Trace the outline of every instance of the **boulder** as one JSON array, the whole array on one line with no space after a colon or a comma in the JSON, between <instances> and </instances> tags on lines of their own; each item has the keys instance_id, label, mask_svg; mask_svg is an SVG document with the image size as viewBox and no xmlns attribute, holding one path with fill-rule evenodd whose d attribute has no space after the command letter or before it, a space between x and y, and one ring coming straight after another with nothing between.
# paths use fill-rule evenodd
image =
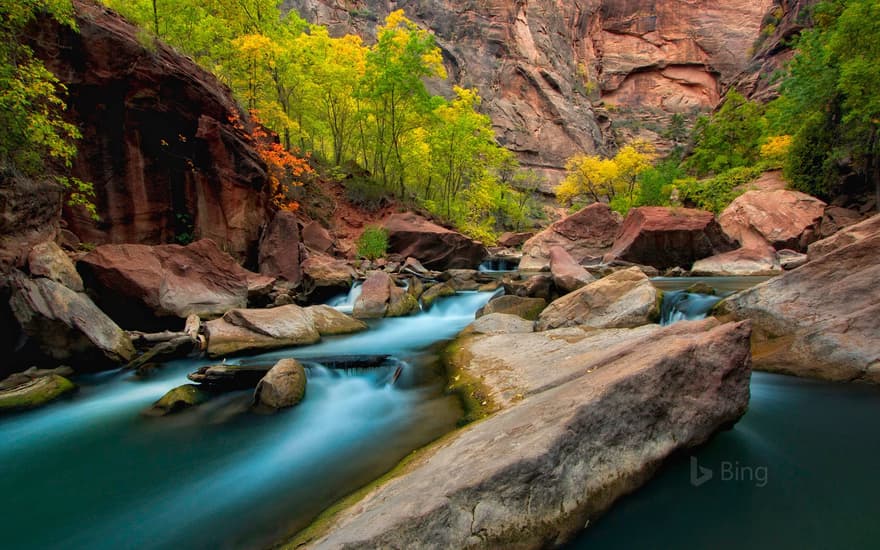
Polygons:
<instances>
[{"instance_id":1,"label":"boulder","mask_svg":"<svg viewBox=\"0 0 880 550\"><path fill-rule=\"evenodd\" d=\"M654 287L649 278L636 267L618 271L554 301L541 313L537 321L536 328L540 331L562 327L585 326L596 328L624 328L635 327L654 322L658 319L662 293Z\"/></svg>"},{"instance_id":2,"label":"boulder","mask_svg":"<svg viewBox=\"0 0 880 550\"><path fill-rule=\"evenodd\" d=\"M362 292L354 304L353 313L354 318L364 319L388 317L398 317L407 315L418 309L418 300L414 293L397 286L389 274L383 271L372 271L362 285Z\"/></svg>"},{"instance_id":3,"label":"boulder","mask_svg":"<svg viewBox=\"0 0 880 550\"><path fill-rule=\"evenodd\" d=\"M863 217L859 212L837 206L828 206L825 209L816 231L816 237L818 240L827 238L841 230L862 221Z\"/></svg>"},{"instance_id":4,"label":"boulder","mask_svg":"<svg viewBox=\"0 0 880 550\"><path fill-rule=\"evenodd\" d=\"M421 296L421 301L425 308L430 308L436 300L437 298L444 297L453 296L457 293L455 289L449 282L444 282L435 284L425 290Z\"/></svg>"},{"instance_id":5,"label":"boulder","mask_svg":"<svg viewBox=\"0 0 880 550\"><path fill-rule=\"evenodd\" d=\"M809 260L808 255L789 249L783 249L776 252L776 255L780 265L784 271L794 269L803 265Z\"/></svg>"},{"instance_id":6,"label":"boulder","mask_svg":"<svg viewBox=\"0 0 880 550\"><path fill-rule=\"evenodd\" d=\"M743 248L702 259L695 262L692 267L691 272L693 276L769 276L776 275L782 272L782 267L773 248L768 247L763 249L753 249Z\"/></svg>"},{"instance_id":7,"label":"boulder","mask_svg":"<svg viewBox=\"0 0 880 550\"><path fill-rule=\"evenodd\" d=\"M506 295L502 295L491 300L483 307L476 312L476 318L495 313L502 313L515 315L534 322L547 305L547 302L541 298L534 298Z\"/></svg>"},{"instance_id":8,"label":"boulder","mask_svg":"<svg viewBox=\"0 0 880 550\"><path fill-rule=\"evenodd\" d=\"M394 282L388 274L382 271L373 271L368 275L361 288L362 290L355 303L353 309L353 316L360 319L381 318L385 316L391 296L392 290L395 286Z\"/></svg>"},{"instance_id":9,"label":"boulder","mask_svg":"<svg viewBox=\"0 0 880 550\"><path fill-rule=\"evenodd\" d=\"M520 246L534 236L534 232L504 232L499 237L497 242L498 246L506 248L515 248Z\"/></svg>"},{"instance_id":10,"label":"boulder","mask_svg":"<svg viewBox=\"0 0 880 550\"><path fill-rule=\"evenodd\" d=\"M66 378L57 374L52 374L32 379L10 388L0 390L0 413L32 409L48 403L76 389L76 385Z\"/></svg>"},{"instance_id":11,"label":"boulder","mask_svg":"<svg viewBox=\"0 0 880 550\"><path fill-rule=\"evenodd\" d=\"M787 248L802 251L816 238L816 232L826 206L821 200L797 191L779 189L766 191L749 191L736 198L719 216L719 222L725 233L746 248L760 249L768 244L777 249Z\"/></svg>"},{"instance_id":12,"label":"boulder","mask_svg":"<svg viewBox=\"0 0 880 550\"><path fill-rule=\"evenodd\" d=\"M302 240L304 245L310 250L321 253L330 253L333 248L334 242L333 238L327 229L322 226L316 221L312 221L304 226L302 230Z\"/></svg>"},{"instance_id":13,"label":"boulder","mask_svg":"<svg viewBox=\"0 0 880 550\"><path fill-rule=\"evenodd\" d=\"M466 329L465 333L482 334L517 334L534 332L534 322L523 318L517 315L505 313L491 313L479 317Z\"/></svg>"},{"instance_id":14,"label":"boulder","mask_svg":"<svg viewBox=\"0 0 880 550\"><path fill-rule=\"evenodd\" d=\"M843 230L830 238L842 246L817 257L799 268L732 296L718 306L718 311L732 315L736 319L751 319L754 327L754 362L757 369L834 380L862 380L880 384L880 295L877 291L877 282L880 278L880 264L877 260L880 249L880 214L871 219Z\"/></svg>"},{"instance_id":15,"label":"boulder","mask_svg":"<svg viewBox=\"0 0 880 550\"><path fill-rule=\"evenodd\" d=\"M313 323L316 329L321 336L326 336L346 334L362 331L367 329L368 327L364 322L343 313L332 307L325 305L316 305L305 308L306 312L310 315Z\"/></svg>"},{"instance_id":16,"label":"boulder","mask_svg":"<svg viewBox=\"0 0 880 550\"><path fill-rule=\"evenodd\" d=\"M631 209L623 224L611 250L604 258L605 263L610 263L617 259L652 266L661 270L677 266L686 267L691 265L697 260L734 249L732 242L725 236L712 213L693 209L664 207L641 207Z\"/></svg>"},{"instance_id":17,"label":"boulder","mask_svg":"<svg viewBox=\"0 0 880 550\"><path fill-rule=\"evenodd\" d=\"M176 413L199 405L209 400L212 395L200 387L193 384L186 384L177 387L170 390L158 400L148 409L142 412L147 416L164 416Z\"/></svg>"},{"instance_id":18,"label":"boulder","mask_svg":"<svg viewBox=\"0 0 880 550\"><path fill-rule=\"evenodd\" d=\"M313 315L305 309L295 305L288 305L270 309L237 309L227 312L222 318L210 321L205 324L207 343L207 354L212 357L219 357L244 351L265 350L284 347L311 344L320 340L320 335L315 325Z\"/></svg>"},{"instance_id":19,"label":"boulder","mask_svg":"<svg viewBox=\"0 0 880 550\"><path fill-rule=\"evenodd\" d=\"M263 286L265 282L258 276L244 269L230 256L224 252L211 240L201 240L186 246L174 245L151 246L134 244L102 245L82 258L78 264L78 268L101 308L127 329L150 330L181 326L185 318L192 314L205 318L218 317L230 309L246 307L250 288Z\"/></svg>"},{"instance_id":20,"label":"boulder","mask_svg":"<svg viewBox=\"0 0 880 550\"><path fill-rule=\"evenodd\" d=\"M28 256L28 269L33 277L45 277L55 281L77 292L84 291L83 282L72 261L62 249L53 241L47 241L36 245L31 250Z\"/></svg>"},{"instance_id":21,"label":"boulder","mask_svg":"<svg viewBox=\"0 0 880 550\"><path fill-rule=\"evenodd\" d=\"M305 291L313 301L321 301L349 291L356 277L354 269L344 260L334 258L325 254L312 253L302 264L302 269Z\"/></svg>"},{"instance_id":22,"label":"boulder","mask_svg":"<svg viewBox=\"0 0 880 550\"><path fill-rule=\"evenodd\" d=\"M8 376L4 379L0 381L0 390L8 390L26 383L28 383L39 378L54 375L58 375L64 377L68 377L76 373L70 366L61 366L56 368L46 369L40 369L36 367L31 367L21 372L16 372Z\"/></svg>"},{"instance_id":23,"label":"boulder","mask_svg":"<svg viewBox=\"0 0 880 550\"><path fill-rule=\"evenodd\" d=\"M550 248L550 269L555 286L563 293L568 293L578 289L595 280L595 279L585 268L578 264L564 248L557 246Z\"/></svg>"},{"instance_id":24,"label":"boulder","mask_svg":"<svg viewBox=\"0 0 880 550\"><path fill-rule=\"evenodd\" d=\"M386 221L384 227L388 233L389 243L389 251L397 253L404 257L412 257L418 259L427 269L442 270L454 268L476 268L489 253L482 244L454 231L439 226L413 213L392 214Z\"/></svg>"},{"instance_id":25,"label":"boulder","mask_svg":"<svg viewBox=\"0 0 880 550\"><path fill-rule=\"evenodd\" d=\"M550 333L483 336L464 346L476 356L463 364L477 377L486 373L485 393L491 393L503 410L444 439L409 464L402 474L367 492L360 502L333 517L319 538L309 541L309 548L471 548L544 548L560 545L596 519L619 498L645 483L668 457L703 443L716 431L737 421L747 409L749 398L749 324L723 324L708 320L663 328L637 329L631 337L616 336L613 344L601 336L592 337L580 330L582 343L571 343Z\"/></svg>"},{"instance_id":26,"label":"boulder","mask_svg":"<svg viewBox=\"0 0 880 550\"><path fill-rule=\"evenodd\" d=\"M32 280L22 276L16 276L11 280L12 293L9 307L27 339L24 354L30 351L50 361L63 361L81 371L91 371L113 367L131 360L135 351L128 336L83 293L78 293L51 279L41 278Z\"/></svg>"},{"instance_id":27,"label":"boulder","mask_svg":"<svg viewBox=\"0 0 880 550\"><path fill-rule=\"evenodd\" d=\"M261 236L259 243L259 273L269 277L273 277L290 286L298 285L301 279L300 239L298 222L294 213L286 211L278 211Z\"/></svg>"},{"instance_id":28,"label":"boulder","mask_svg":"<svg viewBox=\"0 0 880 550\"><path fill-rule=\"evenodd\" d=\"M840 249L854 243L859 242L879 231L880 231L880 215L875 215L857 224L852 225L823 240L815 242L809 245L807 254L810 261L814 260L822 256Z\"/></svg>"},{"instance_id":29,"label":"boulder","mask_svg":"<svg viewBox=\"0 0 880 550\"><path fill-rule=\"evenodd\" d=\"M297 405L304 397L306 389L306 375L305 370L299 362L290 358L279 360L259 382L255 390L253 406L256 410L268 412Z\"/></svg>"},{"instance_id":30,"label":"boulder","mask_svg":"<svg viewBox=\"0 0 880 550\"><path fill-rule=\"evenodd\" d=\"M563 248L578 264L592 258L600 258L609 251L614 242L621 224L621 216L604 203L594 203L573 214L555 222L525 242L522 249L523 255L518 268L522 271L539 271L548 269L550 265L550 248L557 246Z\"/></svg>"},{"instance_id":31,"label":"boulder","mask_svg":"<svg viewBox=\"0 0 880 550\"><path fill-rule=\"evenodd\" d=\"M555 286L551 275L533 275L528 276L524 279L516 278L505 278L502 282L506 294L523 297L540 298L549 303L555 296Z\"/></svg>"}]
</instances>

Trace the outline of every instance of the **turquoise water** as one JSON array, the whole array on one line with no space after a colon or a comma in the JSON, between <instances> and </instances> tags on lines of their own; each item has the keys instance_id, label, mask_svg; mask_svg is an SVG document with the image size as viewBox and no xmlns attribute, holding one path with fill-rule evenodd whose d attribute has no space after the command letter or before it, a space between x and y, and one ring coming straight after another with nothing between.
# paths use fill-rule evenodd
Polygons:
<instances>
[{"instance_id":1,"label":"turquoise water","mask_svg":"<svg viewBox=\"0 0 880 550\"><path fill-rule=\"evenodd\" d=\"M877 458L880 454L880 427L874 420L880 416L880 389L870 386L822 382L757 372L752 376L750 409L734 428L716 435L706 446L671 460L649 484L618 503L569 546L570 550L603 549L798 549L867 549L880 547L880 501L880 479L877 475ZM692 457L696 459L696 480L700 480L701 467L712 471L712 478L697 487L691 480Z\"/></svg>"},{"instance_id":2,"label":"turquoise water","mask_svg":"<svg viewBox=\"0 0 880 550\"><path fill-rule=\"evenodd\" d=\"M452 337L473 320L474 313L491 295L470 293L438 301L430 311L408 318L377 321L367 333L327 340L317 345L257 356L258 360L285 357L311 358L333 355L378 353L392 354L407 365L395 386L389 384L396 365L367 370L334 371L316 366L309 368L306 398L299 406L270 417L247 413L251 392L230 393L196 409L168 418L145 418L139 413L171 388L186 382L186 374L209 362L188 360L169 363L146 381L118 371L76 379L81 389L71 398L39 410L0 420L0 545L3 549L246 548L266 546L301 528L325 507L393 467L403 456L452 429L462 414L457 399L444 395L435 355L428 350L433 344Z\"/></svg>"}]
</instances>

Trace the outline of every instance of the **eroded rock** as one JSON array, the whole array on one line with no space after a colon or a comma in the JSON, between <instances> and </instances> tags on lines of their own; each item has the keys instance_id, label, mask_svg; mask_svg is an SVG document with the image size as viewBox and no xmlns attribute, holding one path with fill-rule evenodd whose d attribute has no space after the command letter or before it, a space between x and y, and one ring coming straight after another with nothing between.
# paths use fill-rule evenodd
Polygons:
<instances>
[{"instance_id":1,"label":"eroded rock","mask_svg":"<svg viewBox=\"0 0 880 550\"><path fill-rule=\"evenodd\" d=\"M0 390L0 413L24 410L40 407L76 389L76 385L66 378L57 374L50 374L46 376L38 377L7 389Z\"/></svg>"},{"instance_id":2,"label":"eroded rock","mask_svg":"<svg viewBox=\"0 0 880 550\"><path fill-rule=\"evenodd\" d=\"M559 247L566 251L578 264L591 258L600 259L609 251L614 242L622 222L621 216L604 203L594 203L569 216L557 221L528 240L523 246L523 255L519 267L521 271L538 271L550 269L550 252L553 247Z\"/></svg>"},{"instance_id":3,"label":"eroded rock","mask_svg":"<svg viewBox=\"0 0 880 550\"><path fill-rule=\"evenodd\" d=\"M751 249L743 248L702 259L695 262L690 270L693 276L770 276L782 273L782 267L775 251L769 247L761 249Z\"/></svg>"},{"instance_id":4,"label":"eroded rock","mask_svg":"<svg viewBox=\"0 0 880 550\"><path fill-rule=\"evenodd\" d=\"M288 305L265 310L239 309L229 311L222 318L210 321L205 324L207 340L207 354L212 357L218 357L245 351L262 350L315 343L320 340L320 335L316 327L313 316L305 309L295 305Z\"/></svg>"},{"instance_id":5,"label":"eroded rock","mask_svg":"<svg viewBox=\"0 0 880 550\"><path fill-rule=\"evenodd\" d=\"M293 359L287 358L279 361L273 366L259 382L254 393L254 409L261 411L276 411L283 408L287 408L297 405L305 396L307 380L305 370L299 362Z\"/></svg>"},{"instance_id":6,"label":"eroded rock","mask_svg":"<svg viewBox=\"0 0 880 550\"><path fill-rule=\"evenodd\" d=\"M546 307L537 320L536 329L540 331L562 327L585 326L596 328L631 328L651 323L658 320L661 295L644 273L636 267L617 271L582 288L558 299Z\"/></svg>"},{"instance_id":7,"label":"eroded rock","mask_svg":"<svg viewBox=\"0 0 880 550\"><path fill-rule=\"evenodd\" d=\"M555 286L564 294L578 289L595 280L595 278L584 268L576 262L566 250L557 246L550 248L550 268Z\"/></svg>"},{"instance_id":8,"label":"eroded rock","mask_svg":"<svg viewBox=\"0 0 880 550\"><path fill-rule=\"evenodd\" d=\"M404 213L391 215L383 225L389 236L389 251L399 254L404 257L412 257L418 259L424 267L434 270L441 270L459 268L476 268L489 253L483 245L459 233L437 225L413 213Z\"/></svg>"},{"instance_id":9,"label":"eroded rock","mask_svg":"<svg viewBox=\"0 0 880 550\"><path fill-rule=\"evenodd\" d=\"M719 222L726 234L740 243L743 248L760 249L769 245L777 249L787 248L802 251L816 238L816 231L825 211L825 203L814 197L795 191L781 189L768 191L749 191L736 198L719 216Z\"/></svg>"}]
</instances>

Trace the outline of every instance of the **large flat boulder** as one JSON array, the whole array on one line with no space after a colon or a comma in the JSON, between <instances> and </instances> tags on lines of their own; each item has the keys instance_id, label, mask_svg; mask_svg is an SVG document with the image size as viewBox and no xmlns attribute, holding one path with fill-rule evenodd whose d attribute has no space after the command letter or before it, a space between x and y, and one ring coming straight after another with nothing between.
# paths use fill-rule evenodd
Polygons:
<instances>
[{"instance_id":1,"label":"large flat boulder","mask_svg":"<svg viewBox=\"0 0 880 550\"><path fill-rule=\"evenodd\" d=\"M414 257L425 267L433 270L442 270L458 268L476 268L489 253L482 244L463 235L435 224L413 213L402 213L390 216L383 225L389 236L389 252L397 253L404 257Z\"/></svg>"},{"instance_id":2,"label":"large flat boulder","mask_svg":"<svg viewBox=\"0 0 880 550\"><path fill-rule=\"evenodd\" d=\"M825 211L826 203L814 197L797 191L779 189L750 191L736 198L719 216L719 222L725 233L744 247L756 249L768 244L777 249L791 249L804 251L809 243L816 239L816 231Z\"/></svg>"},{"instance_id":3,"label":"large flat boulder","mask_svg":"<svg viewBox=\"0 0 880 550\"><path fill-rule=\"evenodd\" d=\"M250 285L258 276L244 269L230 256L224 252L212 240L201 240L186 246L174 245L159 245L117 244L100 246L78 261L78 269L101 307L125 329L151 330L183 324L183 320L193 314L206 318L218 317L230 309L246 307Z\"/></svg>"},{"instance_id":4,"label":"large flat boulder","mask_svg":"<svg viewBox=\"0 0 880 550\"><path fill-rule=\"evenodd\" d=\"M609 345L599 337L579 348L549 334L485 336L494 352L482 347L477 362L496 361L499 374L486 384L510 395L494 416L466 428L434 446L400 475L368 493L362 500L334 518L321 538L307 542L308 548L542 548L560 545L609 508L617 499L644 484L669 455L705 442L716 430L738 420L747 408L749 397L749 328L747 323L722 325L711 320L658 329L637 329L638 336ZM562 369L544 356L522 359L509 349L528 350L521 342L530 338L548 345L542 350L562 362ZM580 331L583 342L589 335Z\"/></svg>"},{"instance_id":5,"label":"large flat boulder","mask_svg":"<svg viewBox=\"0 0 880 550\"><path fill-rule=\"evenodd\" d=\"M614 242L622 222L621 216L604 203L594 203L573 214L555 222L547 228L525 242L522 249L523 255L519 267L522 271L538 271L548 269L550 265L550 249L557 246L565 250L578 263L594 258L600 258L609 251Z\"/></svg>"},{"instance_id":6,"label":"large flat boulder","mask_svg":"<svg viewBox=\"0 0 880 550\"><path fill-rule=\"evenodd\" d=\"M30 279L23 276L14 276L11 283L10 309L27 340L22 349L24 356L32 353L49 361L63 362L83 371L91 371L114 367L130 361L136 352L129 338L86 294L76 292L56 281L46 278Z\"/></svg>"},{"instance_id":7,"label":"large flat boulder","mask_svg":"<svg viewBox=\"0 0 880 550\"><path fill-rule=\"evenodd\" d=\"M258 261L260 274L276 278L281 282L291 286L299 284L301 277L301 271L300 238L298 222L294 213L286 211L278 211L266 228L261 236L259 243L259 254Z\"/></svg>"},{"instance_id":8,"label":"large flat boulder","mask_svg":"<svg viewBox=\"0 0 880 550\"><path fill-rule=\"evenodd\" d=\"M637 266L620 270L585 286L552 302L541 314L537 320L536 329L540 331L562 327L585 326L596 328L631 328L651 323L658 320L661 294L642 271Z\"/></svg>"},{"instance_id":9,"label":"large flat boulder","mask_svg":"<svg viewBox=\"0 0 880 550\"><path fill-rule=\"evenodd\" d=\"M666 269L678 266L688 268L697 260L734 249L733 243L724 234L712 213L695 209L660 207L641 207L631 209L620 230L611 250L604 258L606 263L619 260Z\"/></svg>"},{"instance_id":10,"label":"large flat boulder","mask_svg":"<svg viewBox=\"0 0 880 550\"><path fill-rule=\"evenodd\" d=\"M780 274L783 269L775 251L770 247L756 249L742 248L716 255L696 261L691 268L692 276L770 276Z\"/></svg>"},{"instance_id":11,"label":"large flat boulder","mask_svg":"<svg viewBox=\"0 0 880 550\"><path fill-rule=\"evenodd\" d=\"M754 363L758 369L833 380L859 380L880 383L880 294L877 290L877 282L880 278L880 216L876 216L829 238L841 247L825 253L796 269L728 298L719 307L721 312L730 314L737 319L751 319L754 327ZM832 243L826 243L821 246L827 249Z\"/></svg>"},{"instance_id":12,"label":"large flat boulder","mask_svg":"<svg viewBox=\"0 0 880 550\"><path fill-rule=\"evenodd\" d=\"M206 322L207 346L207 354L212 357L220 357L231 354L247 351L264 350L315 343L320 340L320 334L316 328L313 316L304 308L294 305L289 305L270 309L236 309L228 312L221 318Z\"/></svg>"}]
</instances>

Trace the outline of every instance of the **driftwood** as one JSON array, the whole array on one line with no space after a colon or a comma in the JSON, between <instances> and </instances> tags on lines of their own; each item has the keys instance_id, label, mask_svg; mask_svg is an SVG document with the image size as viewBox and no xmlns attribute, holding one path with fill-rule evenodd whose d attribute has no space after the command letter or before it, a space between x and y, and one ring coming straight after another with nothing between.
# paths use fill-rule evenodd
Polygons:
<instances>
[{"instance_id":1,"label":"driftwood","mask_svg":"<svg viewBox=\"0 0 880 550\"><path fill-rule=\"evenodd\" d=\"M154 344L166 342L182 337L191 338L184 332L165 331L156 333L146 333L138 331L129 331L129 337L134 345Z\"/></svg>"},{"instance_id":2,"label":"driftwood","mask_svg":"<svg viewBox=\"0 0 880 550\"><path fill-rule=\"evenodd\" d=\"M123 367L125 369L137 369L149 363L160 362L164 362L173 359L185 357L195 350L198 343L186 335L178 335L177 337L168 340L162 341L151 348Z\"/></svg>"}]
</instances>

